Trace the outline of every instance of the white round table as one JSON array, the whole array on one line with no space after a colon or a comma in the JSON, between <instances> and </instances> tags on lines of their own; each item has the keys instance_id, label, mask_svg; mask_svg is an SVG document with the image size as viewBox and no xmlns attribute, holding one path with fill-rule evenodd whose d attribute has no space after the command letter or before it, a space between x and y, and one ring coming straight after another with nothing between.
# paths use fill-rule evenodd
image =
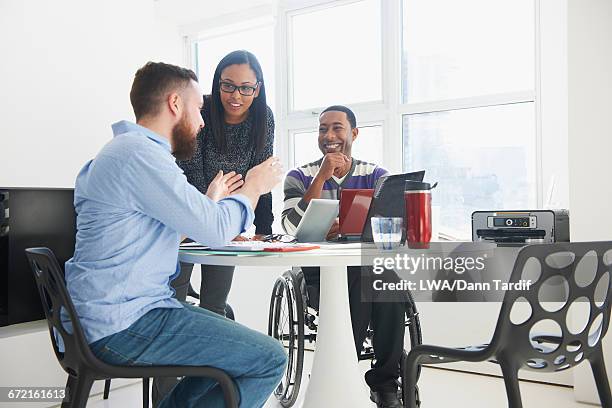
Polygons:
<instances>
[{"instance_id":1,"label":"white round table","mask_svg":"<svg viewBox=\"0 0 612 408\"><path fill-rule=\"evenodd\" d=\"M280 266L284 267L319 266L321 274L320 313L315 352L310 379L304 400L303 408L318 408L331 406L358 408L371 406L365 381L360 372L353 339L347 284L347 266L360 266L363 262L361 249L352 247L347 249L323 249L300 252L276 253L269 255L256 254L238 255L210 255L200 251L180 250L179 261L199 264L237 266L262 267Z\"/></svg>"}]
</instances>

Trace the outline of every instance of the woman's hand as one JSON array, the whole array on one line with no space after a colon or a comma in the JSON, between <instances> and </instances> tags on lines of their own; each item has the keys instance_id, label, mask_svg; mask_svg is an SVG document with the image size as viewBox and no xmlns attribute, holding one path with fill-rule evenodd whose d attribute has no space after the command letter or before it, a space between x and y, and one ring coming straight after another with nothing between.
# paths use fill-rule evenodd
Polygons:
<instances>
[{"instance_id":1,"label":"woman's hand","mask_svg":"<svg viewBox=\"0 0 612 408\"><path fill-rule=\"evenodd\" d=\"M208 187L206 194L209 198L216 202L227 197L244 184L244 180L242 180L242 175L233 171L224 175L222 170L220 170L211 182Z\"/></svg>"},{"instance_id":2,"label":"woman's hand","mask_svg":"<svg viewBox=\"0 0 612 408\"><path fill-rule=\"evenodd\" d=\"M245 241L249 241L249 238L245 237L241 235L239 235L235 237L232 241L241 241L239 242Z\"/></svg>"}]
</instances>

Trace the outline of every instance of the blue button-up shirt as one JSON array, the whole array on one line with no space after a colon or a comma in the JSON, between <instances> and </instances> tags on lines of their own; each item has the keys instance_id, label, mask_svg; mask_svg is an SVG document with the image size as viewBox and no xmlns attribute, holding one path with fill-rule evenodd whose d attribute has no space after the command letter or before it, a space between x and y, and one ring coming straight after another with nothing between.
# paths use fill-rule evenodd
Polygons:
<instances>
[{"instance_id":1,"label":"blue button-up shirt","mask_svg":"<svg viewBox=\"0 0 612 408\"><path fill-rule=\"evenodd\" d=\"M77 230L75 254L65 265L67 286L89 343L126 329L150 310L157 308L181 308L181 304L172 297L174 293L169 283L178 273L178 248L181 234L211 246L223 245L247 229L253 223L254 213L246 196L237 194L215 203L187 182L182 170L176 165L168 140L148 129L130 122L122 121L113 125L114 138L80 172L76 181L74 203L77 215Z\"/></svg>"}]
</instances>

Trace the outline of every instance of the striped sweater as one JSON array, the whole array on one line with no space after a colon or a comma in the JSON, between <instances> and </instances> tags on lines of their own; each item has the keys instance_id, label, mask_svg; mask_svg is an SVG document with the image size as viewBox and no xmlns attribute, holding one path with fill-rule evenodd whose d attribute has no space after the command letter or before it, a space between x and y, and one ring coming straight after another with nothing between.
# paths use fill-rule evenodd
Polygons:
<instances>
[{"instance_id":1,"label":"striped sweater","mask_svg":"<svg viewBox=\"0 0 612 408\"><path fill-rule=\"evenodd\" d=\"M308 205L302 198L310 186L314 178L317 174L320 168L323 158L316 161L292 170L287 175L284 185L284 207L281 220L284 230L289 234L294 234L301 219ZM380 177L388 174L387 170L374 164L369 163L353 158L351 167L344 179L339 180L334 177L330 178L324 183L320 198L323 199L339 199L339 188L354 189L361 189L374 188L376 182Z\"/></svg>"}]
</instances>

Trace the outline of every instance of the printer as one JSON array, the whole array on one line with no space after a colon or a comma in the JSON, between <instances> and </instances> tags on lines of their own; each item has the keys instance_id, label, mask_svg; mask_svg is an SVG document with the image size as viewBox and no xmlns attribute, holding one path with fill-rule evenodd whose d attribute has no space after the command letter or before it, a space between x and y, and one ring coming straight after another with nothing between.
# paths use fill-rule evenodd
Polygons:
<instances>
[{"instance_id":1,"label":"printer","mask_svg":"<svg viewBox=\"0 0 612 408\"><path fill-rule=\"evenodd\" d=\"M500 245L523 245L533 243L569 242L569 210L527 210L511 211L507 210L499 211L476 211L472 213L472 238L473 242L484 241L494 242Z\"/></svg>"}]
</instances>

